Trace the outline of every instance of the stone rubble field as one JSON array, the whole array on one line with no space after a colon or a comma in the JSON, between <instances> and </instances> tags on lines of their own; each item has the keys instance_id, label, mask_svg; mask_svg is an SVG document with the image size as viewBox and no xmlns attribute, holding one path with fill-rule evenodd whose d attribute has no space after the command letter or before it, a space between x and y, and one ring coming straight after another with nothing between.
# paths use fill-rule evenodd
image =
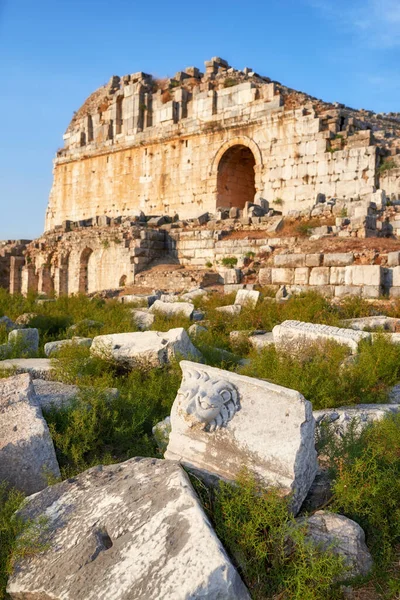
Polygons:
<instances>
[{"instance_id":1,"label":"stone rubble field","mask_svg":"<svg viewBox=\"0 0 400 600\"><path fill-rule=\"evenodd\" d=\"M387 589L400 589L400 577L395 567L400 497L400 347L399 343L400 307L397 300L373 302L358 298L332 302L315 293L275 294L267 287L249 290L243 286L231 293L200 287L181 294L155 292L109 300L79 296L40 303L35 299L0 295L0 341L3 354L0 363L0 598L77 600L96 599L235 600L260 599L386 598Z\"/></svg>"}]
</instances>

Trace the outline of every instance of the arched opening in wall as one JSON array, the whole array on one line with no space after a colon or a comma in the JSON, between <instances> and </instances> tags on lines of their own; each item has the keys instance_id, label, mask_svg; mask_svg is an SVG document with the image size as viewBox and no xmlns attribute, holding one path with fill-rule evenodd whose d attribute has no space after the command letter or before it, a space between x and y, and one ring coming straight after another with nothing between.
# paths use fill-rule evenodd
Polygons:
<instances>
[{"instance_id":1,"label":"arched opening in wall","mask_svg":"<svg viewBox=\"0 0 400 600\"><path fill-rule=\"evenodd\" d=\"M217 184L217 208L229 208L234 207L243 209L247 201L254 202L254 197L256 192L255 181L255 172L254 170L256 163L253 153L247 146L241 145L236 145L231 147L225 152L220 160L218 167Z\"/></svg>"},{"instance_id":2,"label":"arched opening in wall","mask_svg":"<svg viewBox=\"0 0 400 600\"><path fill-rule=\"evenodd\" d=\"M125 287L126 285L127 280L127 276L125 275L121 276L121 277L119 281L119 287Z\"/></svg>"},{"instance_id":3,"label":"arched opening in wall","mask_svg":"<svg viewBox=\"0 0 400 600\"><path fill-rule=\"evenodd\" d=\"M85 248L81 254L80 258L79 269L79 293L87 293L89 290L89 259L93 252L91 248Z\"/></svg>"}]
</instances>

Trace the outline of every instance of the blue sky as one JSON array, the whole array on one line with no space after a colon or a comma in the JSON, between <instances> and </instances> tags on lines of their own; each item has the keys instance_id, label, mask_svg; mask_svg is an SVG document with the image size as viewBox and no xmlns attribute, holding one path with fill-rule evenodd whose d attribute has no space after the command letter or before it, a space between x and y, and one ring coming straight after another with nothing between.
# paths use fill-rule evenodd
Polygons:
<instances>
[{"instance_id":1,"label":"blue sky","mask_svg":"<svg viewBox=\"0 0 400 600\"><path fill-rule=\"evenodd\" d=\"M400 111L400 0L268 0L183 2L120 0L0 0L0 112L1 116L0 149L0 239L37 237L43 230L44 217L52 176L52 160L73 113L93 90L107 81L112 74L121 75L141 70L160 76L170 75L190 65L202 68L204 61L216 55L226 58L235 68L251 67L259 73L326 100L343 102L355 108L367 108L378 111Z\"/></svg>"}]
</instances>

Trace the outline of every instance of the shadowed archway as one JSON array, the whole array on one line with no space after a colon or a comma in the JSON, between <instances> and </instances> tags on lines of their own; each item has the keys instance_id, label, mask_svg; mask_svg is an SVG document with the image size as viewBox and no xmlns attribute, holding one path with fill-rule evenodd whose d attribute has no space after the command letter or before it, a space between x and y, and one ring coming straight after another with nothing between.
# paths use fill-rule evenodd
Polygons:
<instances>
[{"instance_id":1,"label":"shadowed archway","mask_svg":"<svg viewBox=\"0 0 400 600\"><path fill-rule=\"evenodd\" d=\"M255 177L255 172L256 160L250 148L244 145L238 144L232 146L225 151L220 160L218 165L217 184L217 208L229 208L234 207L243 209L247 201L254 202L256 192Z\"/></svg>"},{"instance_id":2,"label":"shadowed archway","mask_svg":"<svg viewBox=\"0 0 400 600\"><path fill-rule=\"evenodd\" d=\"M93 251L89 248L85 248L82 252L80 257L79 268L79 293L87 293L89 290L89 268L88 270L90 256L92 255Z\"/></svg>"}]
</instances>

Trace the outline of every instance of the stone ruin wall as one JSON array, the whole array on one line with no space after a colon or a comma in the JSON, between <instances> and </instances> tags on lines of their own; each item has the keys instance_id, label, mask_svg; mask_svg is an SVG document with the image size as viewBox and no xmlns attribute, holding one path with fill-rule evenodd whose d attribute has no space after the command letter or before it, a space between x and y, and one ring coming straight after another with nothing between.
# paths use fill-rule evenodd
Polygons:
<instances>
[{"instance_id":1,"label":"stone ruin wall","mask_svg":"<svg viewBox=\"0 0 400 600\"><path fill-rule=\"evenodd\" d=\"M113 217L133 215L142 211L147 215L177 215L181 218L195 217L205 212L215 213L217 208L235 206L242 209L247 201L280 201L284 213L312 206L318 193L334 198L349 199L373 192L380 186L378 166L385 156L399 153L400 118L376 115L366 111L355 111L340 105L331 105L283 86L248 69L237 71L220 58L206 62L206 74L193 67L176 74L174 78L160 82L143 73L111 78L109 84L93 93L75 115L64 137L65 147L58 152L54 164L54 181L46 217L46 230L50 230L68 220L77 221L103 215ZM390 181L391 193L400 195L400 175Z\"/></svg>"},{"instance_id":2,"label":"stone ruin wall","mask_svg":"<svg viewBox=\"0 0 400 600\"><path fill-rule=\"evenodd\" d=\"M58 151L54 164L54 181L46 217L46 235L26 246L8 244L0 253L0 286L9 288L12 293L33 291L48 294L90 293L135 283L152 285L145 271L154 259L171 259L187 268L185 283L206 281L207 277L193 274L195 270L205 270L211 263L215 272L224 256L235 256L241 261L244 252L257 252L264 246L298 252L272 228L277 215L308 218L322 216L336 217L336 226L319 233L355 237L386 236L400 234L400 214L382 215L388 199L396 205L400 200L400 114L380 115L318 100L253 73L252 69L235 70L220 58L206 62L205 75L192 67L168 80L159 81L143 73L111 78L110 82L92 94L75 114L64 137L65 147ZM311 271L294 272L284 277L271 272L271 285L319 285ZM230 229L265 230L264 239L229 240ZM364 286L363 294L376 295L376 287L389 293L391 274ZM336 293L332 286L345 285L340 277L336 284L329 274L323 280L327 293ZM179 289L183 274L174 276L172 285ZM163 284L169 283L169 272L157 276ZM324 267L322 258L319 265L298 267L310 269ZM166 219L149 219L150 215L166 215ZM216 282L209 272L209 282Z\"/></svg>"}]
</instances>

